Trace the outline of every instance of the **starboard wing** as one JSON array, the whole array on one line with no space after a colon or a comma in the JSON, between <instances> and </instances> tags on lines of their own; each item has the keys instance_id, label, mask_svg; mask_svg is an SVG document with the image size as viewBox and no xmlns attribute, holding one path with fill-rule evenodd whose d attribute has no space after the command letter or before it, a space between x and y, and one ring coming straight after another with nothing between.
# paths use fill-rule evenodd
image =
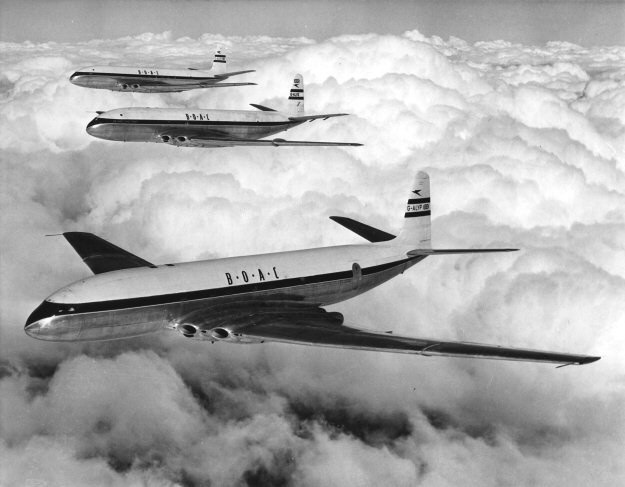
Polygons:
<instances>
[{"instance_id":1,"label":"starboard wing","mask_svg":"<svg viewBox=\"0 0 625 487\"><path fill-rule=\"evenodd\" d=\"M269 341L318 346L415 354L427 356L446 356L554 363L563 365L574 364L586 364L598 360L601 357L519 348L512 348L486 344L442 340L395 335L391 332L381 332L344 325L342 314L335 312L327 312L322 308L296 303L273 305L269 303L261 304L230 303L227 308L198 312L188 320L196 324L206 336L213 340L252 341Z\"/></svg>"},{"instance_id":2,"label":"starboard wing","mask_svg":"<svg viewBox=\"0 0 625 487\"><path fill-rule=\"evenodd\" d=\"M186 136L181 131L180 136L184 136L187 140L176 145L192 147L217 147L240 146L272 146L276 147L285 146L361 146L362 144L358 143L336 142L314 141L291 141L279 138L267 140L265 139L249 139L230 137L223 137L207 135L194 135Z\"/></svg>"},{"instance_id":3,"label":"starboard wing","mask_svg":"<svg viewBox=\"0 0 625 487\"><path fill-rule=\"evenodd\" d=\"M332 114L306 115L302 116L295 116L289 117L289 120L296 122L301 122L312 121L318 119L326 119L334 117L345 116L350 115L346 113L334 113Z\"/></svg>"}]
</instances>

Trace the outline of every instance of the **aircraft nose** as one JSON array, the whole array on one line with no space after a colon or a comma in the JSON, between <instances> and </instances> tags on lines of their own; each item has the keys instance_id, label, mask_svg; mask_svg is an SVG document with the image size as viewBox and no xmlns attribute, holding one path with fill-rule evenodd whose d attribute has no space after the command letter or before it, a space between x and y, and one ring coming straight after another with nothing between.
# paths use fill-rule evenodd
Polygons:
<instances>
[{"instance_id":1,"label":"aircraft nose","mask_svg":"<svg viewBox=\"0 0 625 487\"><path fill-rule=\"evenodd\" d=\"M99 119L99 116L96 117L90 121L86 127L86 132L90 135L95 136L97 137L99 133L99 124L101 123Z\"/></svg>"},{"instance_id":2,"label":"aircraft nose","mask_svg":"<svg viewBox=\"0 0 625 487\"><path fill-rule=\"evenodd\" d=\"M38 338L41 328L41 324L38 322L33 322L35 323L26 324L24 329L25 333L31 337L36 338Z\"/></svg>"},{"instance_id":3,"label":"aircraft nose","mask_svg":"<svg viewBox=\"0 0 625 487\"><path fill-rule=\"evenodd\" d=\"M50 326L47 326L53 317L58 305L48 301L44 301L31 313L26 322L24 329L26 334L34 338L45 339L46 330L48 330Z\"/></svg>"}]
</instances>

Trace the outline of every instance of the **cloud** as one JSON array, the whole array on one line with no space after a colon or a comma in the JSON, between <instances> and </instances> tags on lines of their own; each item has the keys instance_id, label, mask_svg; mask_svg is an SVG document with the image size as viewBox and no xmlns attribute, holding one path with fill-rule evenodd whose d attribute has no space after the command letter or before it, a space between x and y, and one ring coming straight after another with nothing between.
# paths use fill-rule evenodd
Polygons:
<instances>
[{"instance_id":1,"label":"cloud","mask_svg":"<svg viewBox=\"0 0 625 487\"><path fill-rule=\"evenodd\" d=\"M427 38L413 30L401 36L341 36L317 43L308 39L207 36L177 39L166 33L73 44L3 44L0 81L0 148L2 155L0 287L0 483L8 485L234 485L249 484L530 485L615 485L625 479L625 465L618 454L625 439L623 370L625 265L625 91L622 47L582 47L567 43L526 46L500 41L469 44L460 39ZM468 340L602 355L604 359L590 366L555 369L545 365L421 357L269 344L254 346L194 343L174 334L92 344L52 344L30 339L21 330L28 314L48 293L89 273L63 239L42 235L71 230L91 231L151 261L161 263L360 242L359 238L326 218L339 213L397 233L407 184L419 167L431 173L435 247L520 247L516 254L430 257L406 274L365 295L334 306L352 324L418 336ZM94 140L83 131L94 110L128 106L245 108L251 102L282 108L294 72L304 74L310 112L346 111L352 116L302 125L289 138L364 141L362 148L181 149L155 144L124 144ZM219 43L237 69L253 68L258 86L160 95L114 93L73 87L66 78L77 67L94 64L145 62L175 66L206 64Z\"/></svg>"}]
</instances>

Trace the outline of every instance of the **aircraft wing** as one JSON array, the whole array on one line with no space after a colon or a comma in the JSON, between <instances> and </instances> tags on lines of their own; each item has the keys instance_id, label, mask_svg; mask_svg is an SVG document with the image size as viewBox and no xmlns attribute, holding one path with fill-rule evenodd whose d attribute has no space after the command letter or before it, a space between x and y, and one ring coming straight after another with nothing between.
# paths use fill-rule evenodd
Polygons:
<instances>
[{"instance_id":1,"label":"aircraft wing","mask_svg":"<svg viewBox=\"0 0 625 487\"><path fill-rule=\"evenodd\" d=\"M350 115L346 113L335 113L333 114L308 115L304 116L297 116L289 117L289 120L296 122L300 122L311 121L318 119L326 119L334 117L345 116Z\"/></svg>"},{"instance_id":2,"label":"aircraft wing","mask_svg":"<svg viewBox=\"0 0 625 487\"><path fill-rule=\"evenodd\" d=\"M279 138L267 140L268 139L248 139L228 137L217 137L201 135L193 135L186 137L185 141L176 145L191 147L218 147L241 146L272 146L276 147L285 146L361 146L362 144L358 143L336 142L312 141L291 141Z\"/></svg>"},{"instance_id":3,"label":"aircraft wing","mask_svg":"<svg viewBox=\"0 0 625 487\"><path fill-rule=\"evenodd\" d=\"M223 73L219 74L214 74L215 78L221 79L225 79L232 76L254 72L257 70L243 70L241 71L236 71Z\"/></svg>"},{"instance_id":4,"label":"aircraft wing","mask_svg":"<svg viewBox=\"0 0 625 487\"><path fill-rule=\"evenodd\" d=\"M214 88L225 87L244 86L257 85L257 83L247 82L238 82L228 83L220 82L218 79L216 83L201 83L200 82L199 87L204 88Z\"/></svg>"},{"instance_id":5,"label":"aircraft wing","mask_svg":"<svg viewBox=\"0 0 625 487\"><path fill-rule=\"evenodd\" d=\"M429 356L446 356L480 358L553 363L565 365L574 364L586 364L599 360L600 357L517 348L511 348L494 345L411 337L347 326L343 324L343 316L336 312L328 312L322 308L296 303L285 305L274 305L270 303L246 304L232 304L222 310L214 309L209 313L200 311L195 319L189 316L191 323L196 322L203 335L214 341L231 339L231 341L258 342L270 341L319 346L376 351L407 353Z\"/></svg>"},{"instance_id":6,"label":"aircraft wing","mask_svg":"<svg viewBox=\"0 0 625 487\"><path fill-rule=\"evenodd\" d=\"M154 267L151 263L93 234L85 232L66 232L62 234L78 254L79 254L83 261L91 270L95 274L130 268L147 266Z\"/></svg>"},{"instance_id":7,"label":"aircraft wing","mask_svg":"<svg viewBox=\"0 0 625 487\"><path fill-rule=\"evenodd\" d=\"M371 242L377 242L388 241L396 238L396 236L347 217L335 216L330 216L329 218Z\"/></svg>"}]
</instances>

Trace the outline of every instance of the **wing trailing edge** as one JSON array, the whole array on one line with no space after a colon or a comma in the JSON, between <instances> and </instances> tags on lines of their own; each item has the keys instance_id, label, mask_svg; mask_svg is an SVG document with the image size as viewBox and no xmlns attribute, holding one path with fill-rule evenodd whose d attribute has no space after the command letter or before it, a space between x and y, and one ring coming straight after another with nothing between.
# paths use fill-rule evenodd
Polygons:
<instances>
[{"instance_id":1,"label":"wing trailing edge","mask_svg":"<svg viewBox=\"0 0 625 487\"><path fill-rule=\"evenodd\" d=\"M117 270L140 267L154 267L153 264L93 234L85 232L66 232L62 234L94 274L98 274Z\"/></svg>"}]
</instances>

